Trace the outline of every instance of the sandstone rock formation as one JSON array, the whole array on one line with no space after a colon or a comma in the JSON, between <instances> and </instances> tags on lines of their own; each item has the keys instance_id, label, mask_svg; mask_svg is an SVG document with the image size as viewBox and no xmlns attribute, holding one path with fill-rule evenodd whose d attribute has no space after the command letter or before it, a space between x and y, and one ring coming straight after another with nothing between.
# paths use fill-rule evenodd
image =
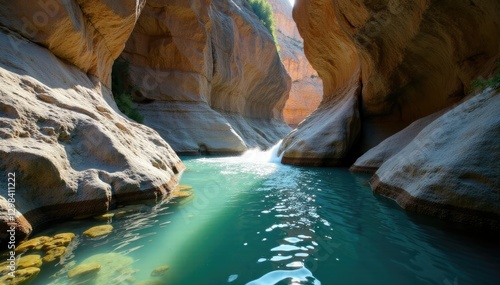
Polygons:
<instances>
[{"instance_id":1,"label":"sandstone rock formation","mask_svg":"<svg viewBox=\"0 0 500 285\"><path fill-rule=\"evenodd\" d=\"M319 164L336 165L351 154L356 142L364 152L416 120L452 105L462 99L469 89L472 80L481 75L488 76L494 69L495 63L500 60L500 2L494 0L446 2L431 0L410 2L398 0L385 1L317 0L301 0L295 2L294 17L305 43L305 52L324 84L324 99L319 109L299 126L298 130L285 138L281 149L284 153L283 162L302 164ZM351 119L339 115L339 121L331 117L332 110L350 108ZM345 90L353 90L359 85L359 91L350 94L357 99L347 100L333 98L345 98ZM343 133L331 131L333 122L343 125ZM309 148L317 144L318 134L322 134L323 141L313 153ZM360 123L355 123L358 113L361 118ZM357 100L358 104L352 104L352 100ZM332 99L339 102L332 105ZM361 139L353 140L357 135Z\"/></svg>"},{"instance_id":2,"label":"sandstone rock formation","mask_svg":"<svg viewBox=\"0 0 500 285\"><path fill-rule=\"evenodd\" d=\"M271 36L244 0L224 1L196 0L168 1L152 0L147 2L122 55L130 64L131 83L137 87L136 101L142 101L137 107L144 116L144 123L158 131L178 153L196 153L203 152L216 153L243 152L249 147L267 148L274 144L290 130L283 120L282 112L290 87L290 79L281 63Z\"/></svg>"},{"instance_id":3,"label":"sandstone rock formation","mask_svg":"<svg viewBox=\"0 0 500 285\"><path fill-rule=\"evenodd\" d=\"M369 150L356 160L350 169L351 171L362 172L375 173L383 163L395 155L411 142L420 132L424 128L445 113L445 109L418 120L414 122L404 129L383 141L375 147Z\"/></svg>"},{"instance_id":4,"label":"sandstone rock formation","mask_svg":"<svg viewBox=\"0 0 500 285\"><path fill-rule=\"evenodd\" d=\"M0 189L7 189L7 173L15 173L15 196L18 242L28 234L32 228L55 220L66 219L76 216L102 213L118 204L159 197L172 190L177 182L175 174L183 169L183 165L168 144L153 130L124 118L115 105L108 87L111 64L115 57L119 55L140 11L144 1L55 1L3 1L0 13L0 173ZM5 241L10 216L8 198L3 191L0 200L0 242Z\"/></svg>"},{"instance_id":5,"label":"sandstone rock formation","mask_svg":"<svg viewBox=\"0 0 500 285\"><path fill-rule=\"evenodd\" d=\"M466 101L429 124L403 149L380 166L371 182L374 192L387 196L397 201L400 206L408 210L435 216L448 220L486 228L500 230L500 166L498 162L500 155L500 92L490 89Z\"/></svg>"},{"instance_id":6,"label":"sandstone rock formation","mask_svg":"<svg viewBox=\"0 0 500 285\"><path fill-rule=\"evenodd\" d=\"M289 97L286 103L283 111L284 119L290 126L295 127L307 116L317 109L321 101L323 93L321 80L316 72L309 63L304 54L303 45L303 41L292 18L292 6L288 0L269 0L274 12L276 34L280 48L279 52L282 61L287 71L290 75L292 79L292 84Z\"/></svg>"},{"instance_id":7,"label":"sandstone rock formation","mask_svg":"<svg viewBox=\"0 0 500 285\"><path fill-rule=\"evenodd\" d=\"M58 0L40 1L35 3L27 0L15 1L1 0L0 18L2 26L19 33L29 40L48 48L54 55L75 65L83 71L96 76L106 85L110 87L110 76L112 63L116 59L123 49L123 45L129 36L146 0L124 0L120 1L104 0L80 0L64 1Z\"/></svg>"}]
</instances>

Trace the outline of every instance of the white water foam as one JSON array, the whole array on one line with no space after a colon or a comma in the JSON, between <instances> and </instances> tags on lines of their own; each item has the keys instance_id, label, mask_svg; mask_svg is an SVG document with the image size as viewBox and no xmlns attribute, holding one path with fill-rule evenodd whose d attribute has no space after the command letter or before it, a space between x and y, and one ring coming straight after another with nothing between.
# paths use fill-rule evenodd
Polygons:
<instances>
[{"instance_id":1,"label":"white water foam","mask_svg":"<svg viewBox=\"0 0 500 285\"><path fill-rule=\"evenodd\" d=\"M279 156L278 154L282 141L281 139L278 143L269 149L264 151L258 148L248 150L240 156L241 159L245 161L254 162L265 162L280 163L283 156L282 152Z\"/></svg>"}]
</instances>

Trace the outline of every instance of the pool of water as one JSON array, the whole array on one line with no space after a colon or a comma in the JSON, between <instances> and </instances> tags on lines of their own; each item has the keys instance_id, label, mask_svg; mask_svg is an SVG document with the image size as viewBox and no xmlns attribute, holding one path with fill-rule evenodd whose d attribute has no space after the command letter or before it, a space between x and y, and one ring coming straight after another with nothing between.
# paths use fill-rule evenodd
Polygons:
<instances>
[{"instance_id":1,"label":"pool of water","mask_svg":"<svg viewBox=\"0 0 500 285\"><path fill-rule=\"evenodd\" d=\"M136 212L106 221L90 219L59 224L36 235L49 235L71 231L77 235L60 261L45 265L33 284L137 284L145 280L156 280L157 284L197 285L208 284L420 284L496 284L500 279L500 247L497 242L441 229L432 224L411 218L391 201L373 195L367 183L369 176L352 174L345 169L294 167L272 162L269 156L263 159L255 152L242 157L220 158L183 158L188 169L183 174L181 184L192 185L195 196L155 205L146 205ZM79 283L67 278L68 270L89 260L105 263L99 272L88 281ZM113 233L103 238L92 239L81 236L88 227L109 223L114 227ZM165 265L170 267L162 277L150 277L152 269Z\"/></svg>"}]
</instances>

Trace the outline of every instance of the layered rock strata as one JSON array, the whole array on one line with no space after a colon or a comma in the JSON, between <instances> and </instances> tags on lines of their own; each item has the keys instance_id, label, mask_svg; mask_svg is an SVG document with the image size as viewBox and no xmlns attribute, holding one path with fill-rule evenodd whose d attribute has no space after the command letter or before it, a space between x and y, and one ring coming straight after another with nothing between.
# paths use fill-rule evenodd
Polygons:
<instances>
[{"instance_id":1,"label":"layered rock strata","mask_svg":"<svg viewBox=\"0 0 500 285\"><path fill-rule=\"evenodd\" d=\"M317 108L321 101L323 93L321 80L317 73L309 63L304 53L303 45L303 41L292 18L292 6L288 0L271 0L268 2L272 5L275 21L275 32L280 47L279 52L282 61L287 71L290 75L292 79L290 94L283 111L285 121L291 126L295 127Z\"/></svg>"},{"instance_id":2,"label":"layered rock strata","mask_svg":"<svg viewBox=\"0 0 500 285\"><path fill-rule=\"evenodd\" d=\"M244 0L226 1L193 0L187 1L167 1L154 0L148 1L128 42L122 56L130 62L131 83L137 88L136 97L139 111L144 115L144 123L158 131L178 153L240 153L251 147L267 148L273 145L291 129L284 123L282 113L290 88L290 79L280 60L272 37Z\"/></svg>"},{"instance_id":3,"label":"layered rock strata","mask_svg":"<svg viewBox=\"0 0 500 285\"><path fill-rule=\"evenodd\" d=\"M298 164L319 164L336 165L351 154L354 145L364 152L416 120L450 106L461 100L471 87L472 80L481 75L486 77L493 72L496 62L500 60L500 37L497 31L500 30L500 2L492 0L447 2L423 0L414 2L400 1L301 0L296 2L293 15L305 44L305 53L324 84L324 99L317 111L300 125L298 131L285 138L281 149L284 153L283 161ZM307 147L316 143L317 134L331 132L332 124L317 124L332 119L330 112L337 108L351 108L351 114L360 113L361 123L357 125L342 117L344 129L350 129L341 137L337 134L324 137L323 147L311 152ZM344 91L350 83L361 86L357 101L358 105L333 106L327 107L332 98L344 98ZM351 140L353 134L358 136L360 140ZM348 101L337 100L341 105ZM337 147L340 151L332 150Z\"/></svg>"},{"instance_id":4,"label":"layered rock strata","mask_svg":"<svg viewBox=\"0 0 500 285\"><path fill-rule=\"evenodd\" d=\"M0 199L0 239L3 243L13 218L15 222L18 243L33 229L43 224L78 216L102 213L118 204L133 202L143 199L159 199L173 189L178 180L175 175L185 167L170 147L154 130L128 120L118 111L108 87L112 61L119 55L145 1L54 1L33 2L27 1L3 1L0 13L0 176L0 189L14 188L14 196L2 191ZM15 173L15 182L7 180L8 173Z\"/></svg>"}]
</instances>

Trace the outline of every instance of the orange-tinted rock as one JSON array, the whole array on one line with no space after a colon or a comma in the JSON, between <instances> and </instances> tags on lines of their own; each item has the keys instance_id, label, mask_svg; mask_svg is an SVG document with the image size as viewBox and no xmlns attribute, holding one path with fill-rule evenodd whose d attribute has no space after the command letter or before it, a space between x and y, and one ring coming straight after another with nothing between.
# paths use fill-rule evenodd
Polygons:
<instances>
[{"instance_id":1,"label":"orange-tinted rock","mask_svg":"<svg viewBox=\"0 0 500 285\"><path fill-rule=\"evenodd\" d=\"M307 121L314 124L317 128L310 129L301 127L303 123L296 129L286 136L282 143L280 151L286 150L281 162L288 164L318 166L329 166L342 164L349 151L349 146L355 142L359 135L361 123L358 108L358 100L361 87L358 79L358 83L354 82L346 86L339 92L339 96L325 102L307 118Z\"/></svg>"},{"instance_id":2,"label":"orange-tinted rock","mask_svg":"<svg viewBox=\"0 0 500 285\"><path fill-rule=\"evenodd\" d=\"M192 0L186 1L165 1L153 0L147 2L122 56L130 61L131 81L138 89L137 95L145 104L138 104L138 109L144 116L144 123L158 131L172 146L177 152L196 153L241 152L250 147L269 147L290 130L283 121L282 112L290 86L290 81L276 51L272 37L243 0L225 1Z\"/></svg>"},{"instance_id":3,"label":"orange-tinted rock","mask_svg":"<svg viewBox=\"0 0 500 285\"><path fill-rule=\"evenodd\" d=\"M107 87L112 61L120 53L142 7L144 1L53 1L3 1L0 13L0 102L0 176L7 178L8 172L16 172L16 204L17 242L22 241L33 228L59 220L85 215L94 215L104 213L113 205L147 199L155 199L169 192L177 183L176 173L183 169L183 164L167 143L153 129L132 122L119 112ZM0 245L8 238L8 204L5 190L0 199ZM53 16L48 16L44 6L55 11ZM40 22L38 26L32 27L30 21Z\"/></svg>"},{"instance_id":4,"label":"orange-tinted rock","mask_svg":"<svg viewBox=\"0 0 500 285\"><path fill-rule=\"evenodd\" d=\"M316 72L309 63L304 54L303 45L303 41L292 18L292 6L288 0L271 0L268 2L272 5L275 19L275 31L280 48L280 57L287 71L290 75L292 79L292 84L289 97L285 105L283 112L284 118L287 123L295 128L301 121L318 107L321 101L323 93L322 90L322 83Z\"/></svg>"},{"instance_id":5,"label":"orange-tinted rock","mask_svg":"<svg viewBox=\"0 0 500 285\"><path fill-rule=\"evenodd\" d=\"M410 3L403 1L300 0L295 2L294 17L305 43L305 53L324 83L324 120L331 120L331 115L327 111L338 106L327 107L332 98L342 97L345 86L349 84L357 84L357 69L361 70L361 94L359 101L363 127L360 144L366 150L418 119L450 106L459 101L469 89L472 80L479 76L490 74L499 58L500 36L500 2L494 0L449 2L421 0ZM313 144L314 133L326 132L332 126L318 123L317 115L313 118L306 119L299 127L302 131L301 135L285 139L283 143L293 148L284 149L284 158L294 156L303 151L304 162L323 158L327 160L334 148L351 149L354 142L347 133L341 143L317 151L311 156L299 147L296 141Z\"/></svg>"},{"instance_id":6,"label":"orange-tinted rock","mask_svg":"<svg viewBox=\"0 0 500 285\"><path fill-rule=\"evenodd\" d=\"M59 0L33 2L27 0L3 2L0 14L2 24L19 33L29 40L48 48L53 54L72 63L82 70L98 77L104 83L110 87L110 76L112 63L116 59L123 49L123 44L129 36L144 4L145 0L125 0L121 1L99 0L80 0L71 2Z\"/></svg>"}]
</instances>

